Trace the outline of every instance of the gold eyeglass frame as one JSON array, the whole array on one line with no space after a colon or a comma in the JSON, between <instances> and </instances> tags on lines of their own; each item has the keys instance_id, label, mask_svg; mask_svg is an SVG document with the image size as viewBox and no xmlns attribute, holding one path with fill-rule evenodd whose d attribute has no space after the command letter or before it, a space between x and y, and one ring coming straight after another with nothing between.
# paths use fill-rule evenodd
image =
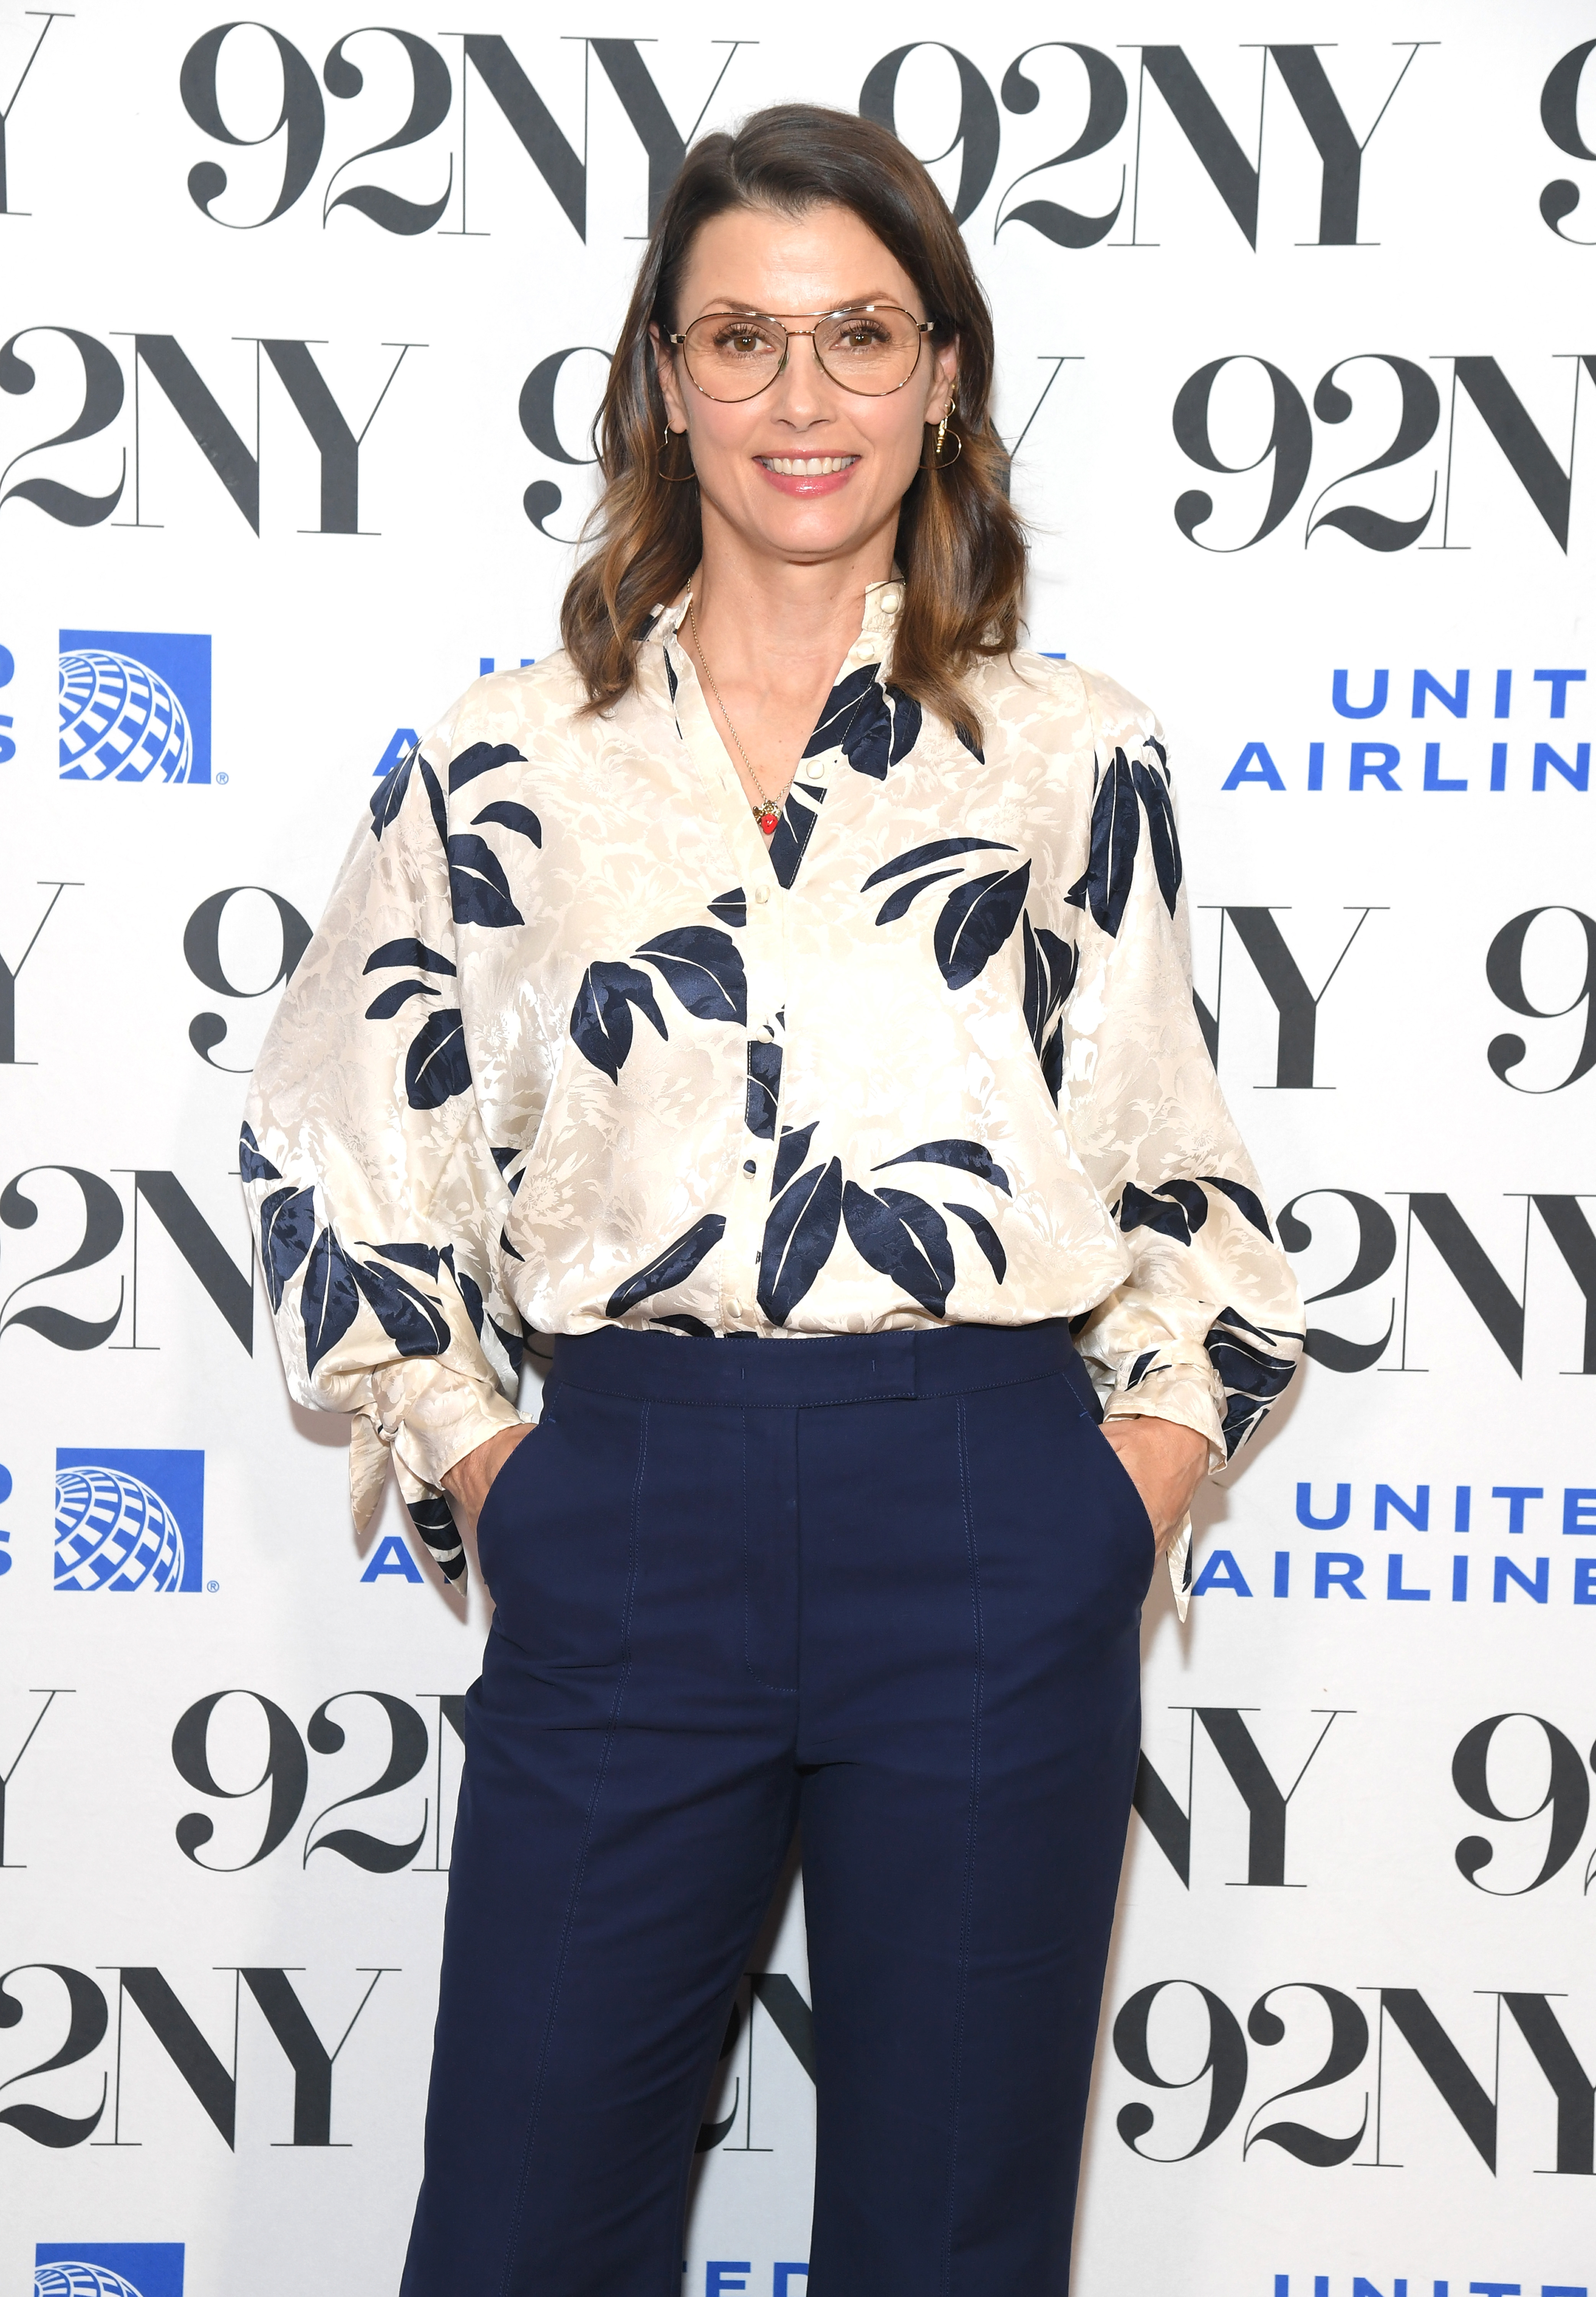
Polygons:
<instances>
[{"instance_id":1,"label":"gold eyeglass frame","mask_svg":"<svg viewBox=\"0 0 1596 2297\"><path fill-rule=\"evenodd\" d=\"M813 319L818 325L803 329L787 328L781 315L726 309L703 313L686 332L667 332L663 339L681 354L687 379L701 394L717 404L746 404L769 388L787 368L793 340L809 338L819 369L833 383L856 396L887 397L906 387L917 372L923 341L935 331L935 320L918 321L903 307L884 302L847 306L822 312L786 315ZM901 383L884 391L866 391L846 383L826 366L815 340L819 322L877 312L893 311L909 319L916 328L917 339L915 361ZM779 329L785 345L778 366L756 391L738 399L719 399L693 376L686 354L687 337L692 327L719 317L753 321Z\"/></svg>"}]
</instances>

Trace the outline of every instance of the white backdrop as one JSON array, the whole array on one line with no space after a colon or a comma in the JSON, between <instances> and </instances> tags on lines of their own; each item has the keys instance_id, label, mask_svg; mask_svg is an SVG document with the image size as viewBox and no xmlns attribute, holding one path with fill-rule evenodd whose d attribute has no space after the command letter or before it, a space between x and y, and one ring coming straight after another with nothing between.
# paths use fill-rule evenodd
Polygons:
<instances>
[{"instance_id":1,"label":"white backdrop","mask_svg":"<svg viewBox=\"0 0 1596 2297\"><path fill-rule=\"evenodd\" d=\"M1596 1717L1596 1280L1591 792L1596 69L1589 6L1427 0L1399 24L1372 0L1268 6L920 9L913 30L830 5L788 27L691 3L663 18L514 4L366 30L333 0L284 0L267 32L180 0L1 12L0 613L0 2297L240 2297L394 2289L414 2193L464 1692L485 1625L444 1593L393 1497L359 1552L345 1513L345 1429L287 1404L234 1178L242 1076L376 774L479 671L547 652L590 480L583 436L649 210L683 136L784 95L884 108L957 202L998 315L1001 422L1037 538L1032 643L1110 670L1164 716L1197 911L1197 981L1222 1077L1312 1295L1313 1361L1252 1459L1209 1497L1190 1626L1149 1601L1144 1769L1104 2024L1078 2243L1082 2297L1435 2297L1594 2286L1590 1801ZM802 2292L810 2159L801 1899L790 1898L755 1962L707 2121L684 2290Z\"/></svg>"}]
</instances>

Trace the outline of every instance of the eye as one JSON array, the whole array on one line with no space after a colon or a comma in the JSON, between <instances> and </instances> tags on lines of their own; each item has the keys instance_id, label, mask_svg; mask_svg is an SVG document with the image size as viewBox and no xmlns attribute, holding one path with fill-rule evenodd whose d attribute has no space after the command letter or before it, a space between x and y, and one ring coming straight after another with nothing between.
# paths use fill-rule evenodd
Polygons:
<instances>
[{"instance_id":1,"label":"eye","mask_svg":"<svg viewBox=\"0 0 1596 2297\"><path fill-rule=\"evenodd\" d=\"M713 349L736 356L752 356L771 348L769 337L757 328L744 325L728 325L717 330L713 337Z\"/></svg>"}]
</instances>

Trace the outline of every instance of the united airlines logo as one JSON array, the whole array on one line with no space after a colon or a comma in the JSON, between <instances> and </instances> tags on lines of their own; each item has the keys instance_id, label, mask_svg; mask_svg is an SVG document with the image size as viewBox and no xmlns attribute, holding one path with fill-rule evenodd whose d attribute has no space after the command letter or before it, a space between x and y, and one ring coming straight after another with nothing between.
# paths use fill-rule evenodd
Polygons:
<instances>
[{"instance_id":1,"label":"united airlines logo","mask_svg":"<svg viewBox=\"0 0 1596 2297\"><path fill-rule=\"evenodd\" d=\"M60 778L84 781L207 783L210 781L210 640L209 636L62 630L60 635Z\"/></svg>"},{"instance_id":2,"label":"united airlines logo","mask_svg":"<svg viewBox=\"0 0 1596 2297\"><path fill-rule=\"evenodd\" d=\"M59 1449L55 1458L54 1585L57 1592L197 1592L202 1585L203 1452L193 1451Z\"/></svg>"},{"instance_id":3,"label":"united airlines logo","mask_svg":"<svg viewBox=\"0 0 1596 2297\"><path fill-rule=\"evenodd\" d=\"M33 2297L183 2297L185 2244L178 2243L38 2243L36 2248Z\"/></svg>"}]
</instances>

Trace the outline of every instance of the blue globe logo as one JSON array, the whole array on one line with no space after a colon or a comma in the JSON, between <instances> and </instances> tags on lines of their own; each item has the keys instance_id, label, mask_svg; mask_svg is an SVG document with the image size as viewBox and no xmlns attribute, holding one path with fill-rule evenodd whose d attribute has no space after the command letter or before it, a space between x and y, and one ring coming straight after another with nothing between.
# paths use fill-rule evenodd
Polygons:
<instances>
[{"instance_id":1,"label":"blue globe logo","mask_svg":"<svg viewBox=\"0 0 1596 2297\"><path fill-rule=\"evenodd\" d=\"M35 2267L34 2297L141 2297L141 2293L128 2279L106 2268L74 2260L65 2260Z\"/></svg>"},{"instance_id":2,"label":"blue globe logo","mask_svg":"<svg viewBox=\"0 0 1596 2297\"><path fill-rule=\"evenodd\" d=\"M67 779L186 782L193 764L193 737L183 704L165 680L133 657L101 648L63 653L60 658L60 772Z\"/></svg>"},{"instance_id":3,"label":"blue globe logo","mask_svg":"<svg viewBox=\"0 0 1596 2297\"><path fill-rule=\"evenodd\" d=\"M160 1593L179 1591L185 1561L183 1535L176 1517L158 1493L123 1470L92 1465L58 1470L55 1480L54 1584L57 1590L126 1592L147 1585Z\"/></svg>"}]
</instances>

